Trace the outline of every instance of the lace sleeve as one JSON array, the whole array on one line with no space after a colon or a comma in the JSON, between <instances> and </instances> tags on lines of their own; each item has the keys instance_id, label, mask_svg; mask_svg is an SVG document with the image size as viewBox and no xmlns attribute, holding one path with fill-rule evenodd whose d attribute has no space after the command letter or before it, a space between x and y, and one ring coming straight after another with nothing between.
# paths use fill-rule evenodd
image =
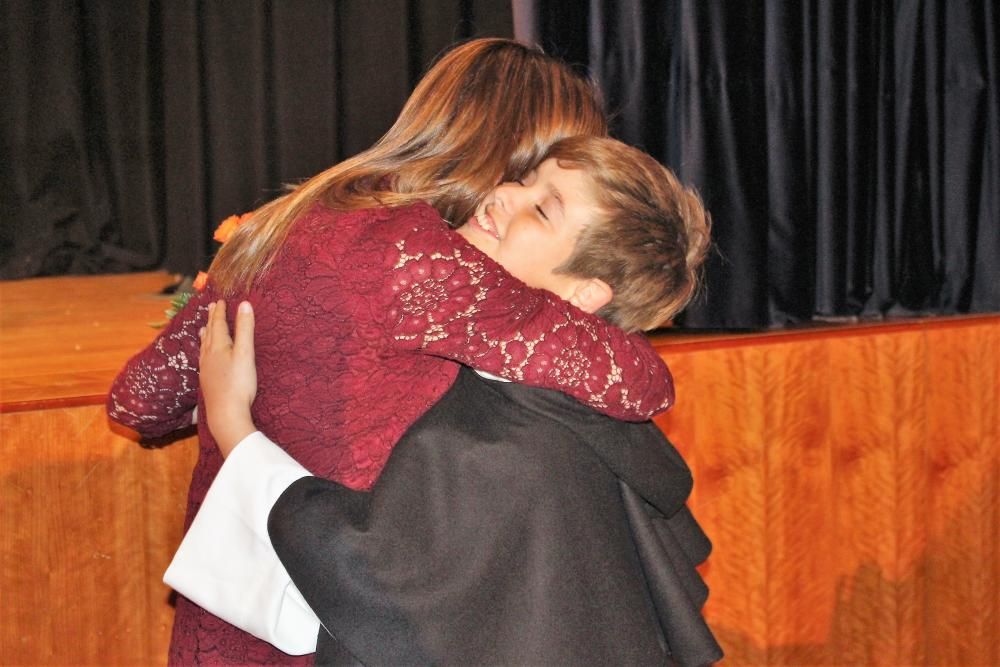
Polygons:
<instances>
[{"instance_id":1,"label":"lace sleeve","mask_svg":"<svg viewBox=\"0 0 1000 667\"><path fill-rule=\"evenodd\" d=\"M609 416L631 421L643 421L670 407L674 399L673 382L667 367L643 334L630 335L599 317L587 314L547 291L527 287L459 236L439 225L437 229L415 225L396 245L399 253L386 288L391 291L388 321L396 345L452 359L510 380L561 391Z\"/></svg>"},{"instance_id":2,"label":"lace sleeve","mask_svg":"<svg viewBox=\"0 0 1000 667\"><path fill-rule=\"evenodd\" d=\"M198 331L207 319L207 305L211 299L207 291L195 294L150 345L130 359L113 382L106 404L109 418L134 430L144 437L160 437L192 423L192 411L198 401L198 370L199 342Z\"/></svg>"}]
</instances>

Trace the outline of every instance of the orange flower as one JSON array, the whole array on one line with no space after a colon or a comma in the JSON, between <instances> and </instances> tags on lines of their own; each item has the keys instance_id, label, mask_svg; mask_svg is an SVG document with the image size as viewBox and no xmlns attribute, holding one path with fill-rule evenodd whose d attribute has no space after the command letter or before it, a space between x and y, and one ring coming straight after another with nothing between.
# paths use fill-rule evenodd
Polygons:
<instances>
[{"instance_id":1,"label":"orange flower","mask_svg":"<svg viewBox=\"0 0 1000 667\"><path fill-rule=\"evenodd\" d=\"M193 282L193 288L197 291L203 291L206 287L208 278L208 274L204 272L199 272Z\"/></svg>"},{"instance_id":2,"label":"orange flower","mask_svg":"<svg viewBox=\"0 0 1000 667\"><path fill-rule=\"evenodd\" d=\"M230 237L235 230L245 222L252 217L253 213L251 212L239 216L235 215L230 216L222 221L214 233L214 239L221 243L225 243Z\"/></svg>"}]
</instances>

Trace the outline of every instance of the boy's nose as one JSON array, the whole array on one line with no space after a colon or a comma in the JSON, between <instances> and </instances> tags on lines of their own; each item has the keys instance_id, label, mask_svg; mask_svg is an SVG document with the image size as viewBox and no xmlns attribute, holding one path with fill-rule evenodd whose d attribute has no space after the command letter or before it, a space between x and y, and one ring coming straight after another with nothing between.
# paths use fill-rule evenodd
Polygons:
<instances>
[{"instance_id":1,"label":"boy's nose","mask_svg":"<svg viewBox=\"0 0 1000 667\"><path fill-rule=\"evenodd\" d=\"M496 192L495 199L503 210L508 213L516 209L518 203L525 195L528 189L524 186L517 183L508 183L499 187Z\"/></svg>"},{"instance_id":2,"label":"boy's nose","mask_svg":"<svg viewBox=\"0 0 1000 667\"><path fill-rule=\"evenodd\" d=\"M511 184L503 184L496 189L494 197L494 206L505 212L509 212L511 207L512 199L513 196Z\"/></svg>"}]
</instances>

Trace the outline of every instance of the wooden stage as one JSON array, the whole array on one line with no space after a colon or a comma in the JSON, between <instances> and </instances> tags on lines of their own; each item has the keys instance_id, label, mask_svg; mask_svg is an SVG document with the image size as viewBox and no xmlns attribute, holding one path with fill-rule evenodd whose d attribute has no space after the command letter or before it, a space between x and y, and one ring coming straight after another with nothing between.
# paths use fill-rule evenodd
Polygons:
<instances>
[{"instance_id":1,"label":"wooden stage","mask_svg":"<svg viewBox=\"0 0 1000 667\"><path fill-rule=\"evenodd\" d=\"M716 545L703 571L713 590L705 612L727 653L726 665L1000 665L1000 494L1000 315L730 336L656 336L655 343L676 374L678 404L659 424L685 454L696 476L692 508ZM0 665L164 665L171 622L170 591L159 580L179 539L187 486L197 446L190 437L160 449L140 448L127 430L111 430L103 409L104 393L123 362L156 335L146 323L161 320L169 301L157 293L172 280L166 273L0 282Z\"/></svg>"}]
</instances>

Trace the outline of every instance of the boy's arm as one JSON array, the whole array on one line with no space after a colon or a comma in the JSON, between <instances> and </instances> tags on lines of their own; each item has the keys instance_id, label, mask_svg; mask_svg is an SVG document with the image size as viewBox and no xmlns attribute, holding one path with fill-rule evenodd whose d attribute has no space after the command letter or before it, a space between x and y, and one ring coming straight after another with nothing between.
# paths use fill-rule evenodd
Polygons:
<instances>
[{"instance_id":1,"label":"boy's arm","mask_svg":"<svg viewBox=\"0 0 1000 667\"><path fill-rule=\"evenodd\" d=\"M670 407L674 399L673 382L667 367L643 334L630 335L596 315L588 314L547 291L528 287L454 232L439 223L414 225L398 244L399 255L386 284L390 301L386 317L396 345L429 354L442 356L520 383L559 390L611 417L640 422Z\"/></svg>"},{"instance_id":2,"label":"boy's arm","mask_svg":"<svg viewBox=\"0 0 1000 667\"><path fill-rule=\"evenodd\" d=\"M106 403L109 418L136 431L143 437L160 437L193 423L192 412L197 405L198 395L198 331L205 321L208 303L211 298L207 290L193 295L185 307L173 317L152 343L129 360L113 382Z\"/></svg>"},{"instance_id":3,"label":"boy's arm","mask_svg":"<svg viewBox=\"0 0 1000 667\"><path fill-rule=\"evenodd\" d=\"M271 508L288 487L310 473L258 431L239 442L226 460L164 575L164 582L211 613L292 655L315 652L319 621L296 587L272 547L267 528Z\"/></svg>"},{"instance_id":4,"label":"boy's arm","mask_svg":"<svg viewBox=\"0 0 1000 667\"><path fill-rule=\"evenodd\" d=\"M298 655L315 651L319 622L291 580L272 547L266 527L271 507L288 486L310 473L255 429L250 412L257 388L253 340L255 319L248 303L237 309L234 337L230 337L223 302L208 304L208 317L200 338L201 388L205 403L206 421L226 461L211 486L164 577L164 582L212 613L290 654Z\"/></svg>"}]
</instances>

